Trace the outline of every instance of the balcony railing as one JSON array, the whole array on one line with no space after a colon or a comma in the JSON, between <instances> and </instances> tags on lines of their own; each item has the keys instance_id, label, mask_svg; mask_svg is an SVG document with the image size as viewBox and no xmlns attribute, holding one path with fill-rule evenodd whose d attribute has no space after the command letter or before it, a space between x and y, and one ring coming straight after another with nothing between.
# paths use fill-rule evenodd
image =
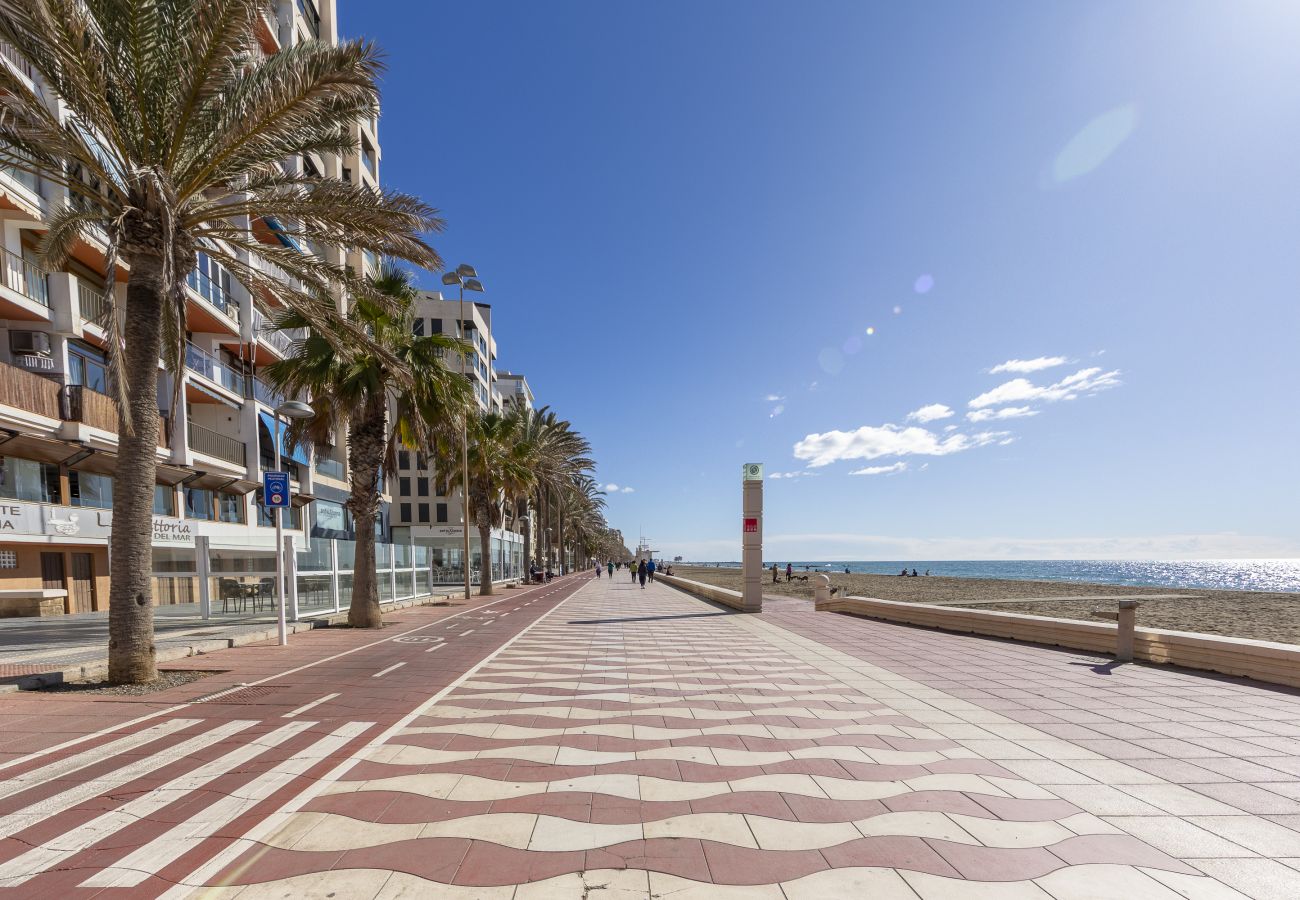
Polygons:
<instances>
[{"instance_id":1,"label":"balcony railing","mask_svg":"<svg viewBox=\"0 0 1300 900\"><path fill-rule=\"evenodd\" d=\"M244 375L229 368L209 353L191 343L186 346L186 367L240 396L245 396L246 382Z\"/></svg>"},{"instance_id":2,"label":"balcony railing","mask_svg":"<svg viewBox=\"0 0 1300 900\"><path fill-rule=\"evenodd\" d=\"M312 33L314 37L320 38L320 16L316 6L313 0L297 0L297 6Z\"/></svg>"},{"instance_id":3,"label":"balcony railing","mask_svg":"<svg viewBox=\"0 0 1300 900\"><path fill-rule=\"evenodd\" d=\"M33 80L33 71L29 62L23 57L18 52L12 45L6 42L0 41L0 56L12 63L28 80Z\"/></svg>"},{"instance_id":4,"label":"balcony railing","mask_svg":"<svg viewBox=\"0 0 1300 900\"><path fill-rule=\"evenodd\" d=\"M192 421L188 421L188 436L190 450L240 465L246 465L246 445L240 440L196 424Z\"/></svg>"},{"instance_id":5,"label":"balcony railing","mask_svg":"<svg viewBox=\"0 0 1300 900\"><path fill-rule=\"evenodd\" d=\"M3 255L5 286L44 306L49 307L48 272L22 257L4 249L0 251Z\"/></svg>"},{"instance_id":6,"label":"balcony railing","mask_svg":"<svg viewBox=\"0 0 1300 900\"><path fill-rule=\"evenodd\" d=\"M285 400L284 396L257 377L253 377L250 381L252 388L251 394L253 398L273 408L277 408L283 404Z\"/></svg>"},{"instance_id":7,"label":"balcony railing","mask_svg":"<svg viewBox=\"0 0 1300 900\"><path fill-rule=\"evenodd\" d=\"M51 419L60 419L59 410L59 384L53 380L4 363L0 363L0 406L13 407Z\"/></svg>"},{"instance_id":8,"label":"balcony railing","mask_svg":"<svg viewBox=\"0 0 1300 900\"><path fill-rule=\"evenodd\" d=\"M82 279L76 278L77 284L80 313L83 319L102 327L105 323L110 307L109 297L106 291L98 289Z\"/></svg>"},{"instance_id":9,"label":"balcony railing","mask_svg":"<svg viewBox=\"0 0 1300 900\"><path fill-rule=\"evenodd\" d=\"M119 429L118 413L115 405L111 398L87 386L74 384L64 386L60 393L60 417L65 421L77 422L116 434ZM160 411L159 416L157 446L161 448L169 447L168 420Z\"/></svg>"},{"instance_id":10,"label":"balcony railing","mask_svg":"<svg viewBox=\"0 0 1300 900\"><path fill-rule=\"evenodd\" d=\"M260 257L251 257L252 267L296 291L302 290L302 284L299 279L291 275L281 267L270 260Z\"/></svg>"},{"instance_id":11,"label":"balcony railing","mask_svg":"<svg viewBox=\"0 0 1300 900\"><path fill-rule=\"evenodd\" d=\"M188 285L211 305L236 322L240 321L239 306L226 289L208 275L195 269L186 279Z\"/></svg>"},{"instance_id":12,"label":"balcony railing","mask_svg":"<svg viewBox=\"0 0 1300 900\"><path fill-rule=\"evenodd\" d=\"M291 355L295 345L305 339L305 332L301 329L276 329L273 322L259 309L254 305L252 320L255 338L262 341L272 347L283 357Z\"/></svg>"}]
</instances>

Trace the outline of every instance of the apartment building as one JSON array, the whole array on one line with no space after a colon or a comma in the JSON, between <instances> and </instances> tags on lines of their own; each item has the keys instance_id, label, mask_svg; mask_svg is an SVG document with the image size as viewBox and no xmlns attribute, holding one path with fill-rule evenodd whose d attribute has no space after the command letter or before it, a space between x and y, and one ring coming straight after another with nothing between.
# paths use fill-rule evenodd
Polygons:
<instances>
[{"instance_id":1,"label":"apartment building","mask_svg":"<svg viewBox=\"0 0 1300 900\"><path fill-rule=\"evenodd\" d=\"M514 407L525 409L532 409L534 404L534 396L525 376L518 374L504 371L497 374L496 381L502 402L503 408Z\"/></svg>"},{"instance_id":2,"label":"apartment building","mask_svg":"<svg viewBox=\"0 0 1300 900\"><path fill-rule=\"evenodd\" d=\"M460 584L464 577L464 533L460 469L441 473L423 453L399 452L391 513L393 539L431 549L435 581ZM509 404L532 402L532 392L523 376L509 374L503 377L496 372L497 345L492 331L492 304L465 301L463 322L459 298L446 298L440 291L423 291L412 328L417 335L448 334L463 338L475 348L463 361L465 374L471 381L480 410L503 412ZM522 536L514 530L503 528L492 531L491 563L494 579L517 577L527 565ZM470 556L471 580L477 582L484 566L477 528L470 527ZM454 368L461 364L453 358L449 364Z\"/></svg>"},{"instance_id":3,"label":"apartment building","mask_svg":"<svg viewBox=\"0 0 1300 900\"><path fill-rule=\"evenodd\" d=\"M109 600L107 540L112 521L117 416L107 392L104 321L110 294L124 301L126 273L120 270L105 278L106 244L93 238L77 244L62 271L45 271L35 253L51 211L76 200L64 187L12 169L0 170L0 615L71 613L105 609ZM206 571L236 574L273 572L273 520L260 502L261 473L273 466L276 407L284 400L259 377L263 366L288 354L298 335L266 330L276 308L273 296L250 292L202 252L187 280L188 337L180 386L164 372L158 390L160 429L154 525L154 594L160 604L193 602L197 594L196 546L207 546ZM298 505L286 515L285 528L307 552L312 538L350 539L354 535L347 509L346 457L341 436L336 448L324 453L282 446ZM307 39L338 40L335 0L277 0L259 23L256 51L269 55ZM285 169L338 176L378 188L380 155L376 120L355 123L358 151L347 156L313 155L284 161ZM301 245L268 218L248 225L255 239L317 254L367 273L377 265L369 253L343 257L337 249ZM0 61L41 90L29 65L10 48L0 44ZM288 281L286 272L259 262L266 274ZM45 90L52 110L61 107Z\"/></svg>"}]
</instances>

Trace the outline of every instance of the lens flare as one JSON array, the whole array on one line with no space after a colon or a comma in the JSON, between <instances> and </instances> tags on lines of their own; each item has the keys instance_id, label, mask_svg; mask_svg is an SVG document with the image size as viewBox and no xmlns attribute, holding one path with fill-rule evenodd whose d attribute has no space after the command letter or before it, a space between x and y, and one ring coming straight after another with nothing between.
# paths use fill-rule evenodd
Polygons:
<instances>
[{"instance_id":1,"label":"lens flare","mask_svg":"<svg viewBox=\"0 0 1300 900\"><path fill-rule=\"evenodd\" d=\"M918 294L927 294L934 286L934 279L932 275L928 274L922 274L914 281L914 291Z\"/></svg>"},{"instance_id":2,"label":"lens flare","mask_svg":"<svg viewBox=\"0 0 1300 900\"><path fill-rule=\"evenodd\" d=\"M862 347L862 342L860 338L855 335L848 337L842 346L843 353L847 355L851 355L860 351Z\"/></svg>"},{"instance_id":3,"label":"lens flare","mask_svg":"<svg viewBox=\"0 0 1300 900\"><path fill-rule=\"evenodd\" d=\"M895 305L892 310L894 315L900 315L903 310L901 306Z\"/></svg>"},{"instance_id":4,"label":"lens flare","mask_svg":"<svg viewBox=\"0 0 1300 900\"><path fill-rule=\"evenodd\" d=\"M833 348L824 348L819 354L818 361L822 370L828 374L837 374L842 370L844 363L843 357L839 351Z\"/></svg>"},{"instance_id":5,"label":"lens flare","mask_svg":"<svg viewBox=\"0 0 1300 900\"><path fill-rule=\"evenodd\" d=\"M865 329L865 333L869 336L875 335L875 327L869 326Z\"/></svg>"}]
</instances>

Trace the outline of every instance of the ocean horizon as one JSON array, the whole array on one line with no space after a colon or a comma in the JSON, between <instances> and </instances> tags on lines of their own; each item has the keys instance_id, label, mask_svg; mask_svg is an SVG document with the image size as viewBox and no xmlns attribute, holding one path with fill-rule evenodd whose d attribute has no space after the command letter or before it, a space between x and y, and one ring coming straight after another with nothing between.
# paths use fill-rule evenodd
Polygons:
<instances>
[{"instance_id":1,"label":"ocean horizon","mask_svg":"<svg viewBox=\"0 0 1300 900\"><path fill-rule=\"evenodd\" d=\"M798 571L844 571L857 574L898 575L902 569L938 576L973 578L1097 583L1133 586L1283 592L1300 592L1300 559L1114 560L801 560L769 559L764 562L765 569L775 564L783 570L788 562ZM679 564L739 569L740 561L683 561Z\"/></svg>"}]
</instances>

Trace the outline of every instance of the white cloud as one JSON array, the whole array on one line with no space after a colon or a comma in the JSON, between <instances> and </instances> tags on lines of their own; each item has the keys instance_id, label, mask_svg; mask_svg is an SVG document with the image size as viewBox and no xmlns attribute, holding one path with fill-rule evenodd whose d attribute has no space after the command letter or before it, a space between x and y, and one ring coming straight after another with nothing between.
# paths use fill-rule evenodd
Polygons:
<instances>
[{"instance_id":1,"label":"white cloud","mask_svg":"<svg viewBox=\"0 0 1300 900\"><path fill-rule=\"evenodd\" d=\"M1071 400L1083 394L1091 394L1120 385L1119 370L1103 371L1099 366L1081 370L1053 384L1046 386L1036 385L1024 378L1012 379L972 399L967 406L975 409L1034 401L1053 402L1061 400Z\"/></svg>"},{"instance_id":2,"label":"white cloud","mask_svg":"<svg viewBox=\"0 0 1300 900\"><path fill-rule=\"evenodd\" d=\"M1005 407L997 410L989 409L980 409L967 413L966 418L973 423L995 420L1002 420L1014 418L1027 417L1037 415L1039 411L1027 406L1019 407Z\"/></svg>"},{"instance_id":3,"label":"white cloud","mask_svg":"<svg viewBox=\"0 0 1300 900\"><path fill-rule=\"evenodd\" d=\"M771 472L765 476L768 480L793 479L816 476L819 473L804 471L782 472Z\"/></svg>"},{"instance_id":4,"label":"white cloud","mask_svg":"<svg viewBox=\"0 0 1300 900\"><path fill-rule=\"evenodd\" d=\"M765 395L764 400L767 402L772 402L774 403L783 401L786 398L782 395L773 393Z\"/></svg>"},{"instance_id":5,"label":"white cloud","mask_svg":"<svg viewBox=\"0 0 1300 900\"><path fill-rule=\"evenodd\" d=\"M1027 360L1012 359L994 366L989 370L990 374L1011 373L1026 374L1066 364L1069 360L1063 356L1055 356L1049 357L1043 356Z\"/></svg>"},{"instance_id":6,"label":"white cloud","mask_svg":"<svg viewBox=\"0 0 1300 900\"><path fill-rule=\"evenodd\" d=\"M785 408L783 404L778 404L769 412L769 418L774 418L778 416L784 412Z\"/></svg>"},{"instance_id":7,"label":"white cloud","mask_svg":"<svg viewBox=\"0 0 1300 900\"><path fill-rule=\"evenodd\" d=\"M629 486L623 486L618 492L625 494L634 493L635 489Z\"/></svg>"},{"instance_id":8,"label":"white cloud","mask_svg":"<svg viewBox=\"0 0 1300 900\"><path fill-rule=\"evenodd\" d=\"M850 475L889 475L898 473L906 470L909 465L905 462L899 462L891 465L867 467L852 471L851 470Z\"/></svg>"},{"instance_id":9,"label":"white cloud","mask_svg":"<svg viewBox=\"0 0 1300 900\"><path fill-rule=\"evenodd\" d=\"M954 413L952 409L944 404L934 403L922 407L907 414L906 419L910 421L915 421L921 423L926 423L951 417Z\"/></svg>"},{"instance_id":10,"label":"white cloud","mask_svg":"<svg viewBox=\"0 0 1300 900\"><path fill-rule=\"evenodd\" d=\"M609 483L604 486L604 490L611 493L619 491L620 487L617 483Z\"/></svg>"},{"instance_id":11,"label":"white cloud","mask_svg":"<svg viewBox=\"0 0 1300 900\"><path fill-rule=\"evenodd\" d=\"M946 425L943 429L945 433L949 433L958 430L958 425Z\"/></svg>"},{"instance_id":12,"label":"white cloud","mask_svg":"<svg viewBox=\"0 0 1300 900\"><path fill-rule=\"evenodd\" d=\"M840 460L861 459L869 460L887 456L921 455L926 456L943 456L986 445L1006 436L1006 432L985 432L973 435L955 433L943 438L928 430L915 426L902 426L888 424L881 426L863 426L853 431L833 431L809 434L794 445L793 455L813 467L821 467Z\"/></svg>"}]
</instances>

